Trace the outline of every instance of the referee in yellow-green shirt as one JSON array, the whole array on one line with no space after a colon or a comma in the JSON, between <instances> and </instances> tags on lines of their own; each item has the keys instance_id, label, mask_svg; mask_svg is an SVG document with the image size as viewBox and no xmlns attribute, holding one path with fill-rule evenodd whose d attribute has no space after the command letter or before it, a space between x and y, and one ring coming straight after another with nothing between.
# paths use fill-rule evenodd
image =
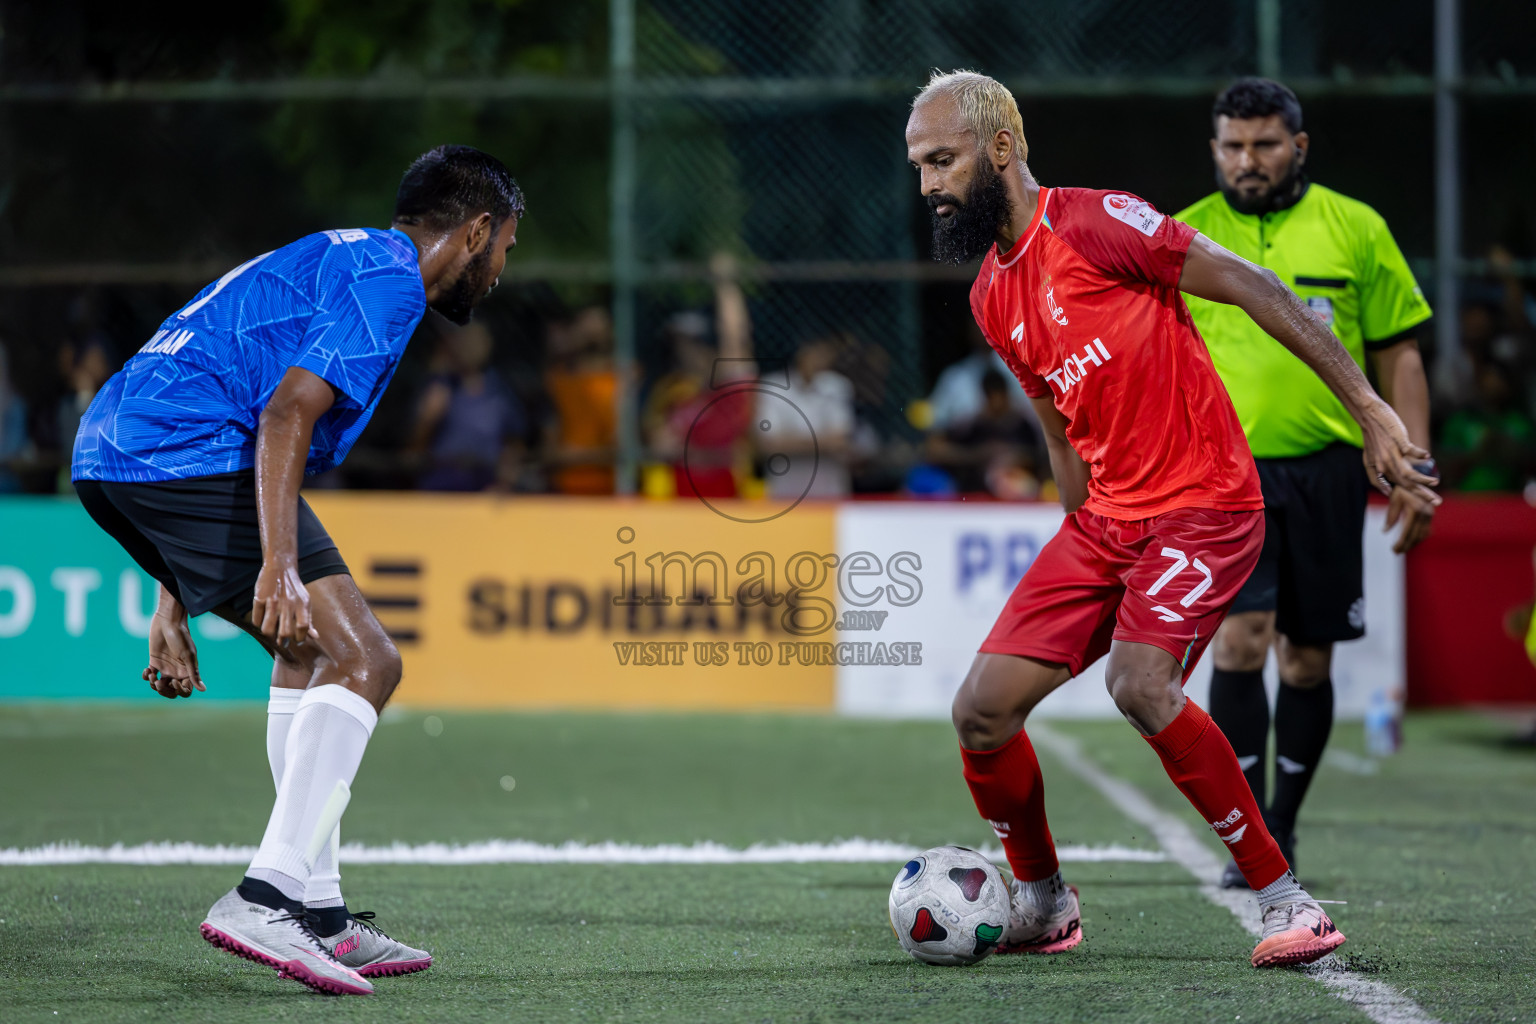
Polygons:
<instances>
[{"instance_id":1,"label":"referee in yellow-green shirt","mask_svg":"<svg viewBox=\"0 0 1536 1024\"><path fill-rule=\"evenodd\" d=\"M1299 359L1269 338L1240 308L1185 297L1237 411L1259 469L1266 509L1266 533L1260 560L1215 637L1210 713L1230 740L1260 807L1294 869L1296 814L1325 748L1333 719L1332 646L1364 635L1362 537L1367 487L1360 473L1362 438L1358 427L1337 398ZM1308 180L1305 167L1309 141L1293 91L1272 80L1250 78L1237 81L1215 100L1211 147L1219 190L1175 215L1226 248L1276 273L1332 331L1363 370L1369 355L1381 393L1401 417L1414 443L1429 447L1428 385L1414 333L1432 314L1383 218L1368 206ZM1281 683L1273 717L1276 745L1274 794L1265 802L1265 754L1271 718L1261 674L1271 644L1276 652ZM1429 534L1431 512L1420 512L1394 496L1388 515L1389 526L1403 522L1394 550L1403 553ZM1233 862L1222 879L1227 887L1247 886Z\"/></svg>"}]
</instances>

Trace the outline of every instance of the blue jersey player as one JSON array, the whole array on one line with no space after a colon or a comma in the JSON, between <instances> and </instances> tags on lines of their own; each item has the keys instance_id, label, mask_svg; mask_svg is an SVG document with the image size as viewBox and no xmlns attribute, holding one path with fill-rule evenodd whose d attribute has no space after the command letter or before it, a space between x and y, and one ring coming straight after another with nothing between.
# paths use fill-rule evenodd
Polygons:
<instances>
[{"instance_id":1,"label":"blue jersey player","mask_svg":"<svg viewBox=\"0 0 1536 1024\"><path fill-rule=\"evenodd\" d=\"M357 768L380 711L402 675L399 653L364 601L336 547L298 492L304 476L340 464L369 421L416 326L429 306L462 325L500 275L524 208L521 190L501 162L468 146L440 146L416 160L401 179L392 228L321 231L242 264L212 283L172 316L101 390L81 422L71 472L85 509L161 586L144 677L157 692L172 698L203 689L187 618L212 610L258 639L274 658L267 744L277 796L261 845L241 883L214 904L200 930L207 941L324 992L366 994L373 976L407 973L431 966L431 956L390 938L344 904L337 865L338 827Z\"/></svg>"}]
</instances>

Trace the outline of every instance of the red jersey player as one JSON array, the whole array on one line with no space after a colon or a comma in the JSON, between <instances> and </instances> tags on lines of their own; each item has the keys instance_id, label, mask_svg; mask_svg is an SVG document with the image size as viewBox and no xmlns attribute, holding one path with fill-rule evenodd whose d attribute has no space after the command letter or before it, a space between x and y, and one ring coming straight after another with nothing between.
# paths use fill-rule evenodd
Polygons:
<instances>
[{"instance_id":1,"label":"red jersey player","mask_svg":"<svg viewBox=\"0 0 1536 1024\"><path fill-rule=\"evenodd\" d=\"M1063 883L1045 815L1040 769L1023 723L1040 699L1107 653L1107 684L1117 707L1158 753L1170 777L1230 849L1262 906L1263 935L1251 958L1255 967L1314 961L1345 941L1321 907L1299 884L1267 830L1226 737L1181 688L1260 554L1264 533L1258 476L1237 418L1179 292L1237 305L1326 381L1364 430L1366 474L1379 489L1404 488L1412 503L1437 504L1432 479L1412 466L1426 457L1322 322L1269 271L1244 261L1126 192L1039 187L1026 168L1027 148L1015 99L999 82L976 73L937 74L915 100L906 131L908 154L933 213L935 256L958 263L985 256L970 298L976 321L1035 402L1068 518L1021 579L959 689L952 707L967 780L979 811L999 835L1013 873L1013 912L1001 949L1006 952L1062 953L1082 940L1077 893Z\"/></svg>"}]
</instances>

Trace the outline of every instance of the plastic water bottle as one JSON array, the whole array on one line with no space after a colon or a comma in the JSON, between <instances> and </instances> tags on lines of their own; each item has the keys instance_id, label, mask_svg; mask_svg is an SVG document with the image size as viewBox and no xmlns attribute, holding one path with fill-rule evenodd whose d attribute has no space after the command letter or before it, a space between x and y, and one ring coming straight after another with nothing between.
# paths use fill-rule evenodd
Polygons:
<instances>
[{"instance_id":1,"label":"plastic water bottle","mask_svg":"<svg viewBox=\"0 0 1536 1024\"><path fill-rule=\"evenodd\" d=\"M1396 753L1401 745L1401 707L1395 696L1384 689L1378 689L1373 694L1365 718L1365 743L1367 751L1371 756L1382 757Z\"/></svg>"}]
</instances>

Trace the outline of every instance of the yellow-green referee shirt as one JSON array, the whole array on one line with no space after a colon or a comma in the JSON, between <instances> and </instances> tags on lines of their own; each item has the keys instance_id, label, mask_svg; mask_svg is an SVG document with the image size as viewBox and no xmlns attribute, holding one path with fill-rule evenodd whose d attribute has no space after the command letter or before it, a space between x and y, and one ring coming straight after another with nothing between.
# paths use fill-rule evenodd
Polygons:
<instances>
[{"instance_id":1,"label":"yellow-green referee shirt","mask_svg":"<svg viewBox=\"0 0 1536 1024\"><path fill-rule=\"evenodd\" d=\"M1227 249L1278 274L1331 330L1363 370L1366 351L1392 343L1432 314L1383 218L1367 205L1314 183L1291 208L1259 216L1237 213L1218 191L1175 215ZM1258 327L1240 307L1184 296L1232 400L1255 458L1304 456L1340 440L1361 447L1360 429L1331 391L1306 365Z\"/></svg>"}]
</instances>

